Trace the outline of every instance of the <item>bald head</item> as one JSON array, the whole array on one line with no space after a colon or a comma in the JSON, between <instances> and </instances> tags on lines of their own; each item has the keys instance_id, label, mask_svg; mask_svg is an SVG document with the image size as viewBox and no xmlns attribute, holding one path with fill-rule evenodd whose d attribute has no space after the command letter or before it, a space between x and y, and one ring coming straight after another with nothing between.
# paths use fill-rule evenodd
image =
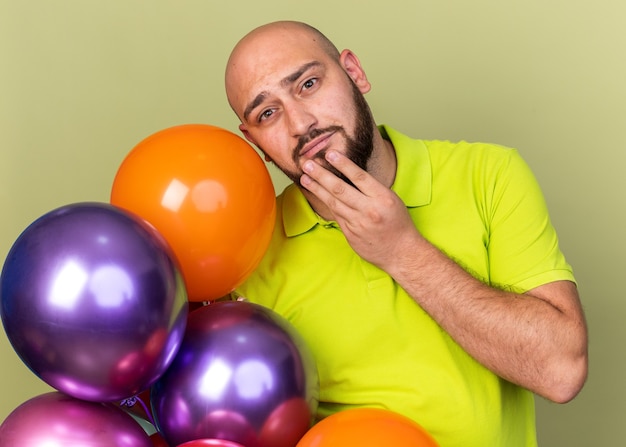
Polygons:
<instances>
[{"instance_id":1,"label":"bald head","mask_svg":"<svg viewBox=\"0 0 626 447\"><path fill-rule=\"evenodd\" d=\"M251 73L255 73L258 77L264 74L261 70L265 69L265 74L270 74L288 60L287 58L306 52L310 53L312 58L316 54L323 54L327 58L339 64L340 53L333 43L317 29L305 23L293 21L278 21L261 26L253 30L242 38L236 45L232 51L226 66L225 79L226 92L229 103L235 112L242 118L239 104L241 100L240 93L250 87Z\"/></svg>"}]
</instances>

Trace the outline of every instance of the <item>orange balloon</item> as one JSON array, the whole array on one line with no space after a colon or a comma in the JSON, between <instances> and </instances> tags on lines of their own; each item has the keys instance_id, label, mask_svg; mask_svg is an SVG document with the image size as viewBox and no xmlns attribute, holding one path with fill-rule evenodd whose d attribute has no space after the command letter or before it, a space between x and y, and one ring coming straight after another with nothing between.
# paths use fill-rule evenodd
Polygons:
<instances>
[{"instance_id":1,"label":"orange balloon","mask_svg":"<svg viewBox=\"0 0 626 447\"><path fill-rule=\"evenodd\" d=\"M111 195L111 203L135 214L152 224L167 241L176 255L186 285L189 302L211 301L226 295L239 286L256 267L267 249L273 229L276 210L274 190L270 176L261 158L245 140L231 132L215 126L199 124L187 124L164 129L146 138L133 148L123 161L114 179Z\"/></svg>"},{"instance_id":2,"label":"orange balloon","mask_svg":"<svg viewBox=\"0 0 626 447\"><path fill-rule=\"evenodd\" d=\"M438 447L436 441L419 424L404 416L388 410L369 408L356 408L338 412L323 419L311 428L298 443L295 447L343 447L348 446L371 447L387 446L402 447Z\"/></svg>"}]
</instances>

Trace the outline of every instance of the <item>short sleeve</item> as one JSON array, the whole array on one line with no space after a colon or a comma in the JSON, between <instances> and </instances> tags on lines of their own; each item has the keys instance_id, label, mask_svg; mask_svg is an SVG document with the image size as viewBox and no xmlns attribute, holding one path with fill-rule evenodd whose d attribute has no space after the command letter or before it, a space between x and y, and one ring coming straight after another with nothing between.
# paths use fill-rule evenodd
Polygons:
<instances>
[{"instance_id":1,"label":"short sleeve","mask_svg":"<svg viewBox=\"0 0 626 447\"><path fill-rule=\"evenodd\" d=\"M508 286L519 292L523 292L546 283L559 280L574 280L573 272L560 249L557 234L551 222L543 194L533 173L517 151L510 150L507 157L501 165L493 188L490 215L488 251L491 283L496 286Z\"/></svg>"}]
</instances>

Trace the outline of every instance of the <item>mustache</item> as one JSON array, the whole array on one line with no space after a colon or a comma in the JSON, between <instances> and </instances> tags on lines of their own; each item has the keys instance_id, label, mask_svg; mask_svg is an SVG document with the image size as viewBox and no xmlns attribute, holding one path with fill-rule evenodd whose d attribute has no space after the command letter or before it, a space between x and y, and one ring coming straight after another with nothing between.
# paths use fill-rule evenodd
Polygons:
<instances>
[{"instance_id":1,"label":"mustache","mask_svg":"<svg viewBox=\"0 0 626 447\"><path fill-rule=\"evenodd\" d=\"M303 135L299 137L298 142L293 151L293 156L296 160L304 146L312 140L326 133L337 132L344 132L344 128L341 126L330 126L326 128L318 128L314 129L307 134Z\"/></svg>"}]
</instances>

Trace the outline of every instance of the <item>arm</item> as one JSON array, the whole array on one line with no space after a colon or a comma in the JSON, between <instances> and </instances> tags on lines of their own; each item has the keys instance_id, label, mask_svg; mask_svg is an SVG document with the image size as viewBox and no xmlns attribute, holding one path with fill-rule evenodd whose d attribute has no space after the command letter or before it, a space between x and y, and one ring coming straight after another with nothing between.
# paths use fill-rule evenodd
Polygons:
<instances>
[{"instance_id":1,"label":"arm","mask_svg":"<svg viewBox=\"0 0 626 447\"><path fill-rule=\"evenodd\" d=\"M301 183L324 206L341 227L349 243L360 256L384 270L471 355L496 374L553 401L566 403L581 390L587 374L587 334L583 314L575 285L568 281L553 282L536 288L524 294L515 294L490 287L476 279L432 245L418 232L401 200L394 193L340 154L328 152L328 161L349 178L359 189L353 188L316 163L307 163Z\"/></svg>"}]
</instances>

